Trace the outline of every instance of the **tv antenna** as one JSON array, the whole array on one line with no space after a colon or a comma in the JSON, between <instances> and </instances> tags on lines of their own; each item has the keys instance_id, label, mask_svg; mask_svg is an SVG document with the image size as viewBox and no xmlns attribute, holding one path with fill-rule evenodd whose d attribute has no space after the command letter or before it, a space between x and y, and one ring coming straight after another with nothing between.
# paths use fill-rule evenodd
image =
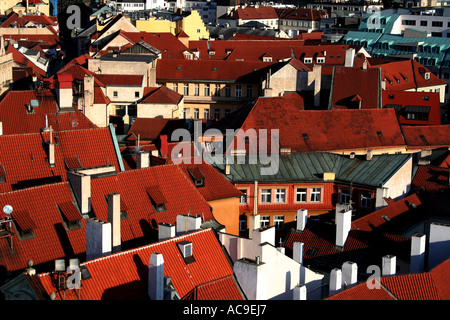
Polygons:
<instances>
[{"instance_id":1,"label":"tv antenna","mask_svg":"<svg viewBox=\"0 0 450 320\"><path fill-rule=\"evenodd\" d=\"M11 254L14 254L13 245L13 240L12 235L13 237L12 226L12 221L11 214L13 211L13 207L10 205L6 205L3 207L3 211L5 214L5 218L0 220L0 237L3 238L9 238L10 240L10 248Z\"/></svg>"}]
</instances>

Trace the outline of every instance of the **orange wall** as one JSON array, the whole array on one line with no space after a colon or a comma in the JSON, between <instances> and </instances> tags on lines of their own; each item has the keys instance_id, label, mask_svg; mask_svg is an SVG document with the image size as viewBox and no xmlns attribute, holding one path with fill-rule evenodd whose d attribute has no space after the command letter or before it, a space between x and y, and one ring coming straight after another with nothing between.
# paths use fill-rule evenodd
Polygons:
<instances>
[{"instance_id":1,"label":"orange wall","mask_svg":"<svg viewBox=\"0 0 450 320\"><path fill-rule=\"evenodd\" d=\"M213 210L212 212L215 219L221 224L225 226L226 233L238 236L239 234L239 196L234 198L230 198L208 201Z\"/></svg>"}]
</instances>

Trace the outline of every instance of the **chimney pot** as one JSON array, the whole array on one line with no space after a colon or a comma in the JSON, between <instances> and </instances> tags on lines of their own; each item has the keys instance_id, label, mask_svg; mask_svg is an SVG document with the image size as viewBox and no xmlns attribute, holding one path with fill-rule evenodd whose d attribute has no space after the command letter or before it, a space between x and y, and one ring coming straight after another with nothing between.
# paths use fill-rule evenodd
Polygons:
<instances>
[{"instance_id":1,"label":"chimney pot","mask_svg":"<svg viewBox=\"0 0 450 320\"><path fill-rule=\"evenodd\" d=\"M0 120L0 136L4 135L3 134L3 124Z\"/></svg>"}]
</instances>

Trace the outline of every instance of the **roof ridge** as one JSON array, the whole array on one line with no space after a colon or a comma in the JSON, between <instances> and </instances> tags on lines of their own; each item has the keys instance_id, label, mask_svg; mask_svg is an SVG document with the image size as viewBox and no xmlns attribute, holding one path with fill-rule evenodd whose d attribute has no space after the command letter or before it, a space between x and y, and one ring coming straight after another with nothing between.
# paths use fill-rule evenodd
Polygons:
<instances>
[{"instance_id":1,"label":"roof ridge","mask_svg":"<svg viewBox=\"0 0 450 320\"><path fill-rule=\"evenodd\" d=\"M35 186L30 187L22 189L14 190L3 192L0 193L0 196L8 195L14 193L25 192L29 192L30 190L48 187L48 188L58 186L56 185L69 184L69 181L59 181L61 182L56 182L48 184L41 185Z\"/></svg>"}]
</instances>

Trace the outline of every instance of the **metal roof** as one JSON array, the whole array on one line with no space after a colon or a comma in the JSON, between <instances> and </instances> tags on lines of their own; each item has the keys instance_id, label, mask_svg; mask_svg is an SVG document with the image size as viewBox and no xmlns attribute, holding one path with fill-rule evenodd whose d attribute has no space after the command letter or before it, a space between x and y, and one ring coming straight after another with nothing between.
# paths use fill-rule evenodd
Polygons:
<instances>
[{"instance_id":1,"label":"metal roof","mask_svg":"<svg viewBox=\"0 0 450 320\"><path fill-rule=\"evenodd\" d=\"M293 153L279 155L279 170L275 174L269 175L265 175L261 174L261 168L270 168L270 164L263 164L255 158L250 158L247 156L243 156L239 164L237 158L233 159L233 163L229 162L230 166L230 175L225 176L233 183L252 183L256 181L267 183L292 182L323 182L323 172L335 172L335 181L357 185L376 187L383 185L412 157L408 154L382 155L373 156L371 160L367 160L357 156L352 159L348 156L329 153ZM225 172L225 164L212 164L220 171ZM275 161L275 157L270 160Z\"/></svg>"}]
</instances>

